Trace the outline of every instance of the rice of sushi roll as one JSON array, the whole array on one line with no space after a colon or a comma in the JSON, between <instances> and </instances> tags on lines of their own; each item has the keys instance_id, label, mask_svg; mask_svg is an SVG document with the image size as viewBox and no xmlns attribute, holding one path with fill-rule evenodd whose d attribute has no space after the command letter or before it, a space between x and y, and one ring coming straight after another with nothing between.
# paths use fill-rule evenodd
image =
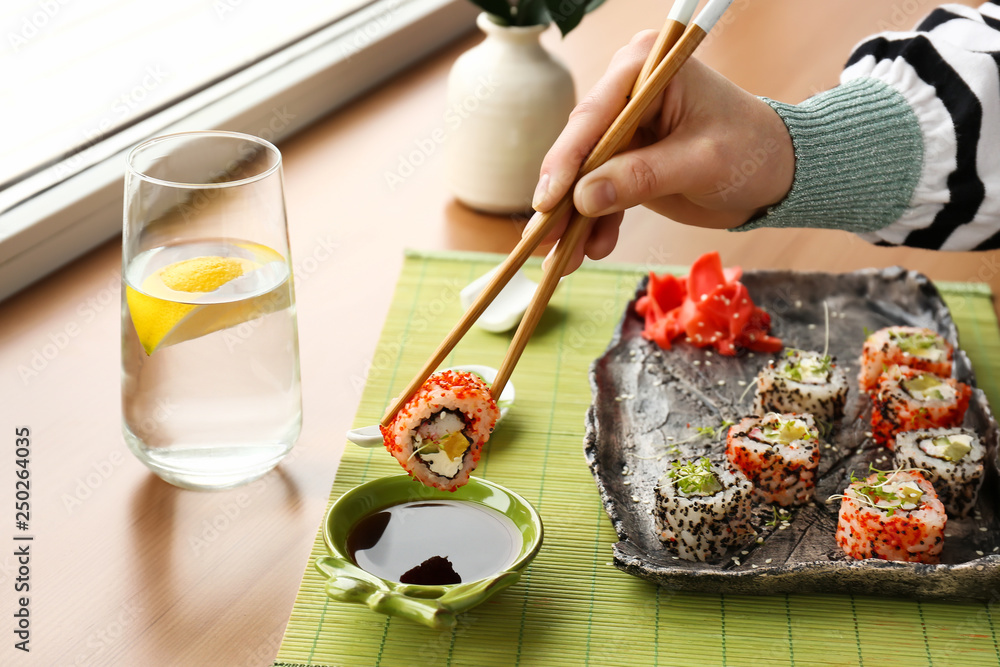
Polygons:
<instances>
[{"instance_id":1,"label":"rice of sushi roll","mask_svg":"<svg viewBox=\"0 0 1000 667\"><path fill-rule=\"evenodd\" d=\"M893 449L895 436L901 432L921 429L957 427L961 425L972 393L970 387L951 378L941 377L929 372L906 367L892 366L882 373L877 389L872 393L873 406L871 419L873 437L876 442Z\"/></svg>"},{"instance_id":2,"label":"rice of sushi roll","mask_svg":"<svg viewBox=\"0 0 1000 667\"><path fill-rule=\"evenodd\" d=\"M789 349L784 358L776 362L772 360L757 376L754 412L759 416L772 412L785 413L789 412L810 413L817 419L832 422L843 417L849 385L846 373L837 365L834 357L815 352Z\"/></svg>"},{"instance_id":3,"label":"rice of sushi roll","mask_svg":"<svg viewBox=\"0 0 1000 667\"><path fill-rule=\"evenodd\" d=\"M856 479L853 474L851 483L842 495L830 497L841 499L836 537L837 543L848 556L858 559L876 558L885 560L927 563L937 563L944 544L944 532L947 518L943 504L939 500L932 484L917 471L896 470L887 472L876 472L865 479Z\"/></svg>"},{"instance_id":4,"label":"rice of sushi roll","mask_svg":"<svg viewBox=\"0 0 1000 667\"><path fill-rule=\"evenodd\" d=\"M905 468L919 468L934 487L949 516L954 517L967 517L975 504L983 479L985 449L975 431L960 428L932 429L905 432L897 435L895 447L895 465Z\"/></svg>"},{"instance_id":5,"label":"rice of sushi roll","mask_svg":"<svg viewBox=\"0 0 1000 667\"><path fill-rule=\"evenodd\" d=\"M483 444L487 442L499 415L499 411L487 385L480 377L472 373L447 370L432 375L399 411L389 426L381 428L385 446L411 476L425 485L451 492L467 483L470 474L479 461Z\"/></svg>"},{"instance_id":6,"label":"rice of sushi roll","mask_svg":"<svg viewBox=\"0 0 1000 667\"><path fill-rule=\"evenodd\" d=\"M751 531L752 485L743 473L721 462L714 462L705 457L686 461L675 461L656 487L655 496L654 523L660 540L673 547L680 558L696 561L705 561L721 558L727 551L743 542Z\"/></svg>"},{"instance_id":7,"label":"rice of sushi roll","mask_svg":"<svg viewBox=\"0 0 1000 667\"><path fill-rule=\"evenodd\" d=\"M896 365L927 371L943 377L950 377L952 373L953 348L944 338L930 329L905 326L896 326L881 329L869 335L863 346L858 379L861 391L870 392L876 389L880 375L888 367Z\"/></svg>"},{"instance_id":8,"label":"rice of sushi roll","mask_svg":"<svg viewBox=\"0 0 1000 667\"><path fill-rule=\"evenodd\" d=\"M754 486L754 496L765 502L786 506L803 504L812 499L815 489L815 476L821 456L818 430L810 414L785 414L769 413L762 417L746 417L730 428L727 437L726 454L729 461L744 473Z\"/></svg>"}]
</instances>

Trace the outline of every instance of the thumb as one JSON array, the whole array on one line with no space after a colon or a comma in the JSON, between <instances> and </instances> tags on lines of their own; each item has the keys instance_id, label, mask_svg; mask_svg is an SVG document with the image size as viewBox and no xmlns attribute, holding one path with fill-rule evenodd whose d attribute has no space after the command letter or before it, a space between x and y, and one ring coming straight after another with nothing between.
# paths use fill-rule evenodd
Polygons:
<instances>
[{"instance_id":1,"label":"thumb","mask_svg":"<svg viewBox=\"0 0 1000 667\"><path fill-rule=\"evenodd\" d=\"M580 213L595 218L620 211L659 198L690 191L692 187L704 181L704 169L699 167L699 160L691 158L696 154L689 142L673 134L658 142L618 154L580 179L574 191L574 204Z\"/></svg>"}]
</instances>

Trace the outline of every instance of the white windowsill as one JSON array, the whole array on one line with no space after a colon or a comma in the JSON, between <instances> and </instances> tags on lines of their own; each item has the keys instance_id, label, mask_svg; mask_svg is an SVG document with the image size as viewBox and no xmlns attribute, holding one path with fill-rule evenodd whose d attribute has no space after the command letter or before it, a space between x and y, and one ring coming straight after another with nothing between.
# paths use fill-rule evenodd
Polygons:
<instances>
[{"instance_id":1,"label":"white windowsill","mask_svg":"<svg viewBox=\"0 0 1000 667\"><path fill-rule=\"evenodd\" d=\"M66 160L0 192L0 301L101 243L121 232L124 160L131 147L150 137L176 132L203 129L224 129L251 133L278 143L433 51L472 29L479 9L467 0L378 0L321 31Z\"/></svg>"}]
</instances>

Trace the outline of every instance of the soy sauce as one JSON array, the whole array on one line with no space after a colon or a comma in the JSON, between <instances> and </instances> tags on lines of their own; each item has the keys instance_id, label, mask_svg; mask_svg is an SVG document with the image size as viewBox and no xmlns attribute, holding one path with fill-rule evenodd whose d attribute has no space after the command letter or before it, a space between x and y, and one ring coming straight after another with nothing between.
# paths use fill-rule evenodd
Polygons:
<instances>
[{"instance_id":1,"label":"soy sauce","mask_svg":"<svg viewBox=\"0 0 1000 667\"><path fill-rule=\"evenodd\" d=\"M513 521L501 513L481 505L464 501L442 500L438 501L403 503L366 515L350 531L347 538L347 553L359 567L381 578L403 583L427 585L442 585L473 581L491 576L505 569L517 559L522 545L521 535Z\"/></svg>"}]
</instances>

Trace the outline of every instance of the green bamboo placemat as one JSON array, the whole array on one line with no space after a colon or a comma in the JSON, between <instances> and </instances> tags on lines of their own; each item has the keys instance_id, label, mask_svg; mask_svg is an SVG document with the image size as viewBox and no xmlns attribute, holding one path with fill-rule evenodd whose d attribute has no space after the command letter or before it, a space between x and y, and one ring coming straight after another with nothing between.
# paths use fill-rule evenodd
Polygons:
<instances>
[{"instance_id":1,"label":"green bamboo placemat","mask_svg":"<svg viewBox=\"0 0 1000 667\"><path fill-rule=\"evenodd\" d=\"M997 626L1000 608L979 601L934 602L854 596L793 595L769 597L693 594L662 589L616 570L609 562L615 535L582 454L585 412L590 402L587 367L603 350L645 267L589 265L563 280L513 376L517 403L489 443L475 474L513 489L534 504L546 525L544 547L518 584L461 617L456 629L441 632L374 613L362 606L329 600L313 563L326 550L318 533L274 666L440 665L444 666L589 665L797 665L899 667L1000 664ZM408 253L387 320L367 377L355 425L377 423L387 403L416 372L461 314L458 290L502 259L496 255ZM1000 338L988 288L981 284L939 284L959 326L962 343L993 406L1000 405ZM359 483L401 471L397 463L381 449L365 450L348 444L331 493L331 501ZM473 329L454 351L447 364L481 363L498 366L511 338ZM541 277L537 260L525 269L532 279Z\"/></svg>"}]
</instances>

